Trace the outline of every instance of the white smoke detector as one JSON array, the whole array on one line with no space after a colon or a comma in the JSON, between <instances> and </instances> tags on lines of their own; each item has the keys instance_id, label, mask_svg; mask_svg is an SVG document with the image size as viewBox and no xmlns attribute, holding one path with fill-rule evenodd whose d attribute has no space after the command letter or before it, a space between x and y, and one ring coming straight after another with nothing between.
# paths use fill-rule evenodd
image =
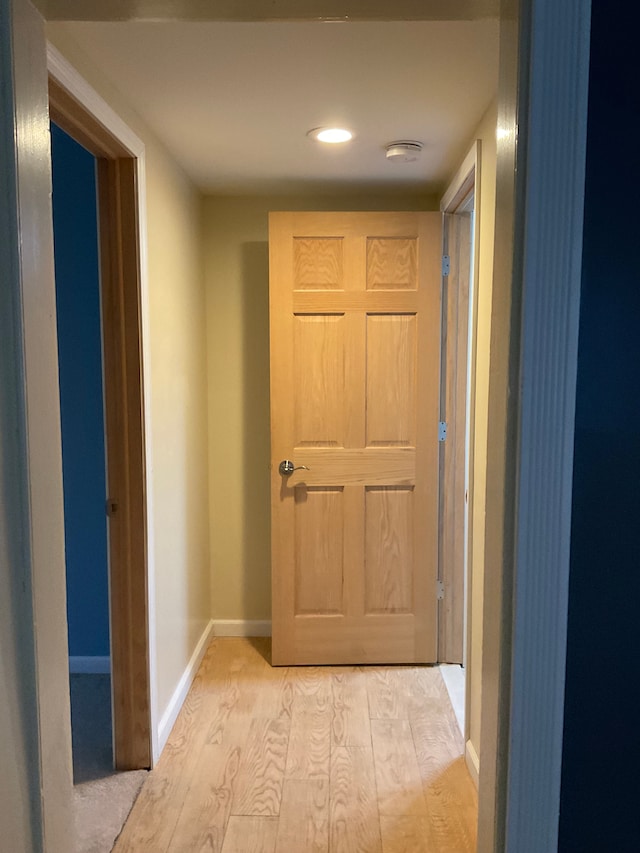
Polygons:
<instances>
[{"instance_id":1,"label":"white smoke detector","mask_svg":"<svg viewBox=\"0 0 640 853\"><path fill-rule=\"evenodd\" d=\"M386 145L386 158L392 162L405 163L417 161L420 158L423 147L422 143L415 141L396 141Z\"/></svg>"}]
</instances>

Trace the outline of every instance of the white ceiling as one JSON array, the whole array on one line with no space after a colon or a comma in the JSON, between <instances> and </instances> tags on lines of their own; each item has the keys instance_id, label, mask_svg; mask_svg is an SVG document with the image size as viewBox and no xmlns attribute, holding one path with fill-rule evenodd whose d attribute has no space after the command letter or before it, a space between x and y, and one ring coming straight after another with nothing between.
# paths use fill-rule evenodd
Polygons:
<instances>
[{"instance_id":1,"label":"white ceiling","mask_svg":"<svg viewBox=\"0 0 640 853\"><path fill-rule=\"evenodd\" d=\"M142 23L77 23L49 24L54 38L57 27L73 38L157 135L195 183L205 191L230 194L250 192L357 189L400 189L422 194L440 191L460 160L474 130L497 89L498 25L497 20L447 22L235 23L198 22ZM419 140L425 145L421 160L413 165L388 162L384 157L384 145L398 139ZM356 133L355 141L343 146L326 146L306 138L308 129L328 125L348 126Z\"/></svg>"}]
</instances>

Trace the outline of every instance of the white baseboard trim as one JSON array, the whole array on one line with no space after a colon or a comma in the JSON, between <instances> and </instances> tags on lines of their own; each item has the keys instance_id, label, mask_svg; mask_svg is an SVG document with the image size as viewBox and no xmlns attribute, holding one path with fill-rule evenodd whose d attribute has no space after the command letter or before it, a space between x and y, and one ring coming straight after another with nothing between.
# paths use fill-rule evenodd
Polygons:
<instances>
[{"instance_id":1,"label":"white baseboard trim","mask_svg":"<svg viewBox=\"0 0 640 853\"><path fill-rule=\"evenodd\" d=\"M158 758L162 751L185 700L192 683L209 644L214 634L214 623L211 619L202 634L170 700L160 720L158 727Z\"/></svg>"},{"instance_id":2,"label":"white baseboard trim","mask_svg":"<svg viewBox=\"0 0 640 853\"><path fill-rule=\"evenodd\" d=\"M465 746L465 762L476 787L478 789L479 781L479 758L476 749L470 740L467 740Z\"/></svg>"},{"instance_id":3,"label":"white baseboard trim","mask_svg":"<svg viewBox=\"0 0 640 853\"><path fill-rule=\"evenodd\" d=\"M111 671L111 665L110 656L69 656L69 674L109 674Z\"/></svg>"},{"instance_id":4,"label":"white baseboard trim","mask_svg":"<svg viewBox=\"0 0 640 853\"><path fill-rule=\"evenodd\" d=\"M214 636L219 637L270 637L272 632L272 625L271 620L214 620Z\"/></svg>"},{"instance_id":5,"label":"white baseboard trim","mask_svg":"<svg viewBox=\"0 0 640 853\"><path fill-rule=\"evenodd\" d=\"M461 665L439 663L439 669L446 687L452 707L456 717L461 735L464 736L465 726L465 703L466 681L466 672Z\"/></svg>"}]
</instances>

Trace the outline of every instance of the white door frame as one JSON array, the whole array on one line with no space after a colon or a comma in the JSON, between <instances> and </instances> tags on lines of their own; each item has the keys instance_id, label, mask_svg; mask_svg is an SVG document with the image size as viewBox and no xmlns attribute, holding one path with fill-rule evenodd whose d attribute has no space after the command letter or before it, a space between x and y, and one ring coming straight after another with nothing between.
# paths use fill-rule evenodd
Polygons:
<instances>
[{"instance_id":1,"label":"white door frame","mask_svg":"<svg viewBox=\"0 0 640 853\"><path fill-rule=\"evenodd\" d=\"M590 26L590 0L505 0L502 5L495 247L493 283L485 544L482 706L478 853L537 853L557 850L562 751L577 350L581 274Z\"/></svg>"},{"instance_id":2,"label":"white door frame","mask_svg":"<svg viewBox=\"0 0 640 853\"><path fill-rule=\"evenodd\" d=\"M66 609L63 495L51 199L51 166L44 22L27 0L0 0L0 228L0 255L1 297L0 342L2 365L0 420L0 530L2 543L0 576L2 586L0 672L10 714L1 711L4 774L10 796L0 798L3 841L18 852L59 853L70 849L72 771Z\"/></svg>"},{"instance_id":3,"label":"white door frame","mask_svg":"<svg viewBox=\"0 0 640 853\"><path fill-rule=\"evenodd\" d=\"M473 573L472 558L474 486L473 467L475 423L475 389L478 291L479 285L479 263L481 223L480 217L482 176L481 169L482 142L476 139L440 200L440 210L443 214L454 213L473 191L474 197L473 209L474 213L471 247L468 318L469 340L467 359L467 388L465 438L465 477L468 499L465 509L464 533L465 537L463 655L465 694L464 726L465 758L474 779L478 783L478 772L477 755L470 753L470 679L473 660L471 653L471 633ZM443 234L447 225L443 222ZM441 358L446 358L443 350Z\"/></svg>"},{"instance_id":4,"label":"white door frame","mask_svg":"<svg viewBox=\"0 0 640 853\"><path fill-rule=\"evenodd\" d=\"M513 263L522 276L522 317L520 383L520 423L518 447L518 500L513 597L513 632L506 835L506 850L522 853L557 849L563 737L575 407L581 278L590 41L590 0L536 0L530 11L529 86L525 182L516 195L519 213L515 228L522 227L523 239Z\"/></svg>"},{"instance_id":5,"label":"white door frame","mask_svg":"<svg viewBox=\"0 0 640 853\"><path fill-rule=\"evenodd\" d=\"M590 0L504 0L502 14L496 238L494 285L487 504L487 525L483 691L483 720L478 853L531 853L556 849L561 764L578 315L580 287L590 14ZM68 703L60 673L66 670L61 464L58 454L49 451L59 437L55 342L55 315L46 104L46 47L43 27L28 0L0 0L3 45L12 37L12 51L2 68L13 81L17 107L3 111L3 173L18 195L8 194L8 283L19 328L15 375L7 389L25 402L18 411L21 470L28 501L16 512L28 539L29 569L25 581L34 609L33 648L21 647L25 669L19 685L37 684L33 701L41 710L35 735L41 778L30 777L33 831L47 853L62 853L68 849L69 812ZM446 3L394 2L386 17L397 18L408 3L415 18L446 14ZM167 14L162 0L148 0L147 14ZM9 566L17 578L25 569L17 557ZM367 17L368 4L359 3L359 17ZM96 4L108 19L110 3ZM2 95L11 107L7 86ZM272 16L287 6L279 2ZM51 16L56 3L46 3ZM379 15L381 2L371 5Z\"/></svg>"}]
</instances>

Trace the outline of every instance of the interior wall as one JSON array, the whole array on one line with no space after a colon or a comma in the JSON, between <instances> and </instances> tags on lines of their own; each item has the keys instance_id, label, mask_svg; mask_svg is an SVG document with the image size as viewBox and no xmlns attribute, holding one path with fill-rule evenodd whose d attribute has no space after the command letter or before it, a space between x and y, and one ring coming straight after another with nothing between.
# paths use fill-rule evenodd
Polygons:
<instances>
[{"instance_id":1,"label":"interior wall","mask_svg":"<svg viewBox=\"0 0 640 853\"><path fill-rule=\"evenodd\" d=\"M51 181L44 23L27 0L0 0L0 259L2 283L0 290L0 697L0 846L12 853L61 853L70 849L72 777L64 570L64 528L59 406L55 320L55 289L51 205Z\"/></svg>"},{"instance_id":2,"label":"interior wall","mask_svg":"<svg viewBox=\"0 0 640 853\"><path fill-rule=\"evenodd\" d=\"M268 212L279 210L437 210L437 199L402 195L365 195L323 196L318 194L305 196L208 197L205 201L205 261L207 296L210 449L212 582L212 613L215 620L270 620L271 610L270 581L270 461L268 250Z\"/></svg>"},{"instance_id":3,"label":"interior wall","mask_svg":"<svg viewBox=\"0 0 640 853\"><path fill-rule=\"evenodd\" d=\"M159 708L165 709L210 618L209 536L208 523L209 510L205 301L202 260L201 197L170 160L147 147L147 187L149 255L151 363L151 422L152 428L153 518L156 600L156 628Z\"/></svg>"},{"instance_id":4,"label":"interior wall","mask_svg":"<svg viewBox=\"0 0 640 853\"><path fill-rule=\"evenodd\" d=\"M65 518L65 549L69 656L110 656L109 625L105 459L99 271L96 196L95 157L59 128L51 125L56 296Z\"/></svg>"},{"instance_id":5,"label":"interior wall","mask_svg":"<svg viewBox=\"0 0 640 853\"><path fill-rule=\"evenodd\" d=\"M140 138L146 147L146 187L150 364L145 365L144 381L150 388L151 405L145 416L150 427L151 446L147 448L147 461L152 483L152 511L148 520L153 602L155 606L155 634L152 638L153 667L157 677L156 692L159 718L166 710L210 617L209 538L205 297L202 264L201 196L149 129L129 107L125 96L110 84L66 33L64 24L48 24L47 37Z\"/></svg>"}]
</instances>

